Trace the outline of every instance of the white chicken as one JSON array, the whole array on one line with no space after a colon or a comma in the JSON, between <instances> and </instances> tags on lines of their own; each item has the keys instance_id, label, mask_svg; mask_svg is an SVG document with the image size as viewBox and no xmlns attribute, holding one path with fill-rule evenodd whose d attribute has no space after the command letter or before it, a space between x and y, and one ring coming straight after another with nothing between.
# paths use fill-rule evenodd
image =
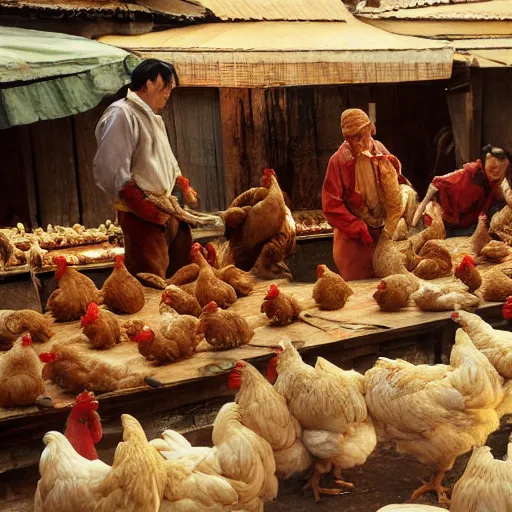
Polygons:
<instances>
[{"instance_id":1,"label":"white chicken","mask_svg":"<svg viewBox=\"0 0 512 512\"><path fill-rule=\"evenodd\" d=\"M279 344L283 351L277 356L277 372L278 376L275 386L276 390L286 398L290 412L296 417L303 430L303 442L310 453L319 460L315 462L313 475L306 487L311 487L317 502L321 494L334 495L342 493L341 489L327 489L320 487L320 475L328 473L334 468L336 483L342 487L352 488L353 484L343 481L341 471L364 463L376 446L376 435L367 411L364 395L363 376L354 371L343 371L320 357L314 368L304 363L300 355L289 339L285 339Z\"/></svg>"},{"instance_id":2,"label":"white chicken","mask_svg":"<svg viewBox=\"0 0 512 512\"><path fill-rule=\"evenodd\" d=\"M236 403L228 403L221 408L214 422L212 437L214 448L203 447L199 448L191 447L187 440L177 432L167 431L163 434L164 439L151 441L152 445L159 450L162 456L168 460L177 460L188 459L197 462L196 470L205 474L221 476L227 479L238 496L238 506L249 512L263 512L264 503L272 500L277 496L278 482L275 476L275 464L271 446L266 441L251 430L242 425L240 409Z\"/></svg>"},{"instance_id":3,"label":"white chicken","mask_svg":"<svg viewBox=\"0 0 512 512\"><path fill-rule=\"evenodd\" d=\"M278 478L285 479L301 474L311 467L313 460L301 439L302 430L296 418L290 413L285 400L255 367L244 361L238 361L229 378L229 388L238 390L234 401L240 406L242 423L267 441L273 449L276 466L276 474Z\"/></svg>"},{"instance_id":4,"label":"white chicken","mask_svg":"<svg viewBox=\"0 0 512 512\"><path fill-rule=\"evenodd\" d=\"M445 511L446 509L428 505L410 504L394 504L392 505L388 505L380 509L376 512L424 512Z\"/></svg>"},{"instance_id":5,"label":"white chicken","mask_svg":"<svg viewBox=\"0 0 512 512\"><path fill-rule=\"evenodd\" d=\"M512 510L512 440L509 441L506 460L498 460L494 458L489 447L485 446L475 449L462 476L453 488L453 496L450 508L451 512L487 512L508 512Z\"/></svg>"},{"instance_id":6,"label":"white chicken","mask_svg":"<svg viewBox=\"0 0 512 512\"><path fill-rule=\"evenodd\" d=\"M446 493L449 489L442 486L444 476L453 466L457 457L469 451L472 447L483 445L489 434L499 428L499 418L496 410L503 400L502 379L484 355L479 352L462 329L458 329L449 365L414 365L405 361L382 358L365 374L366 398L370 415L387 439L395 441L398 452L413 455L422 463L434 467L435 473L430 482L423 485L413 493L413 499L431 491L437 491L439 502L449 503Z\"/></svg>"}]
</instances>

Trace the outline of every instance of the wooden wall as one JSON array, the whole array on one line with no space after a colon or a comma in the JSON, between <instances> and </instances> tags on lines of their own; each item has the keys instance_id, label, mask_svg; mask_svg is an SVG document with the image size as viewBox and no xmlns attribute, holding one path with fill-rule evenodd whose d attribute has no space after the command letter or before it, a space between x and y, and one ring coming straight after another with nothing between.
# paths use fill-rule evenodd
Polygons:
<instances>
[{"instance_id":1,"label":"wooden wall","mask_svg":"<svg viewBox=\"0 0 512 512\"><path fill-rule=\"evenodd\" d=\"M302 87L274 89L176 89L163 115L172 146L183 172L200 194L202 211L220 210L239 193L257 184L264 168L271 167L277 171L280 183L289 196L294 209L321 208L320 192L328 160L342 142L339 120L342 111L352 106L367 109L369 101L377 104L377 138L402 160L404 173L422 195L433 175L452 171L455 165L449 157L436 166L436 132L450 124L443 83L377 86ZM92 176L92 164L96 148L94 128L108 102L89 112L76 116L2 131L0 139L2 187L0 191L0 226L11 226L20 220L29 226L53 224L71 225L77 221L92 228L114 215L102 192L95 186Z\"/></svg>"}]
</instances>

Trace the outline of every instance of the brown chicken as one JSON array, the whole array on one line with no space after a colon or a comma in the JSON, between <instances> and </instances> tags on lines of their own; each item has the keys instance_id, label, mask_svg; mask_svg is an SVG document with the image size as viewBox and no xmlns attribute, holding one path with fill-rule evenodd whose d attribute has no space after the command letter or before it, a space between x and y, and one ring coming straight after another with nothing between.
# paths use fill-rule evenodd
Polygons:
<instances>
[{"instance_id":1,"label":"brown chicken","mask_svg":"<svg viewBox=\"0 0 512 512\"><path fill-rule=\"evenodd\" d=\"M0 350L9 350L12 346L14 342L22 333L27 332L31 335L32 341L44 343L50 339L54 333L52 329L53 325L53 319L49 317L32 310L26 309L22 310L0 310Z\"/></svg>"},{"instance_id":2,"label":"brown chicken","mask_svg":"<svg viewBox=\"0 0 512 512\"><path fill-rule=\"evenodd\" d=\"M284 326L292 323L297 320L301 311L301 307L295 297L284 294L279 289L276 284L272 284L269 289L260 308L261 313L265 313L270 320L271 325L276 326Z\"/></svg>"},{"instance_id":3,"label":"brown chicken","mask_svg":"<svg viewBox=\"0 0 512 512\"><path fill-rule=\"evenodd\" d=\"M79 343L69 343L62 344L54 344L51 352L39 354L40 359L45 365L42 372L43 378L51 381L67 391L78 394L86 389L98 393L114 391L118 389L136 388L144 386L145 382L149 385L159 386L151 379L145 379L145 375L133 374L127 367L109 364L94 357L89 357L81 353Z\"/></svg>"},{"instance_id":4,"label":"brown chicken","mask_svg":"<svg viewBox=\"0 0 512 512\"><path fill-rule=\"evenodd\" d=\"M472 293L480 287L482 283L482 278L479 271L475 267L475 263L473 258L469 255L465 255L462 260L462 261L456 269L455 272L455 276L463 282L467 286L470 293Z\"/></svg>"},{"instance_id":5,"label":"brown chicken","mask_svg":"<svg viewBox=\"0 0 512 512\"><path fill-rule=\"evenodd\" d=\"M500 268L494 268L486 272L482 280L482 284L477 293L485 300L491 302L502 302L506 301L508 297L512 295L512 279L505 274Z\"/></svg>"},{"instance_id":6,"label":"brown chicken","mask_svg":"<svg viewBox=\"0 0 512 512\"><path fill-rule=\"evenodd\" d=\"M508 204L493 216L490 223L490 228L489 233L496 237L500 240L506 243L510 246L512 246L512 204Z\"/></svg>"},{"instance_id":7,"label":"brown chicken","mask_svg":"<svg viewBox=\"0 0 512 512\"><path fill-rule=\"evenodd\" d=\"M488 243L481 249L480 256L489 261L499 263L509 256L510 250L507 244L501 241L492 240Z\"/></svg>"},{"instance_id":8,"label":"brown chicken","mask_svg":"<svg viewBox=\"0 0 512 512\"><path fill-rule=\"evenodd\" d=\"M213 300L219 305L218 306L224 309L228 307L236 301L237 296L234 288L216 277L213 269L204 258L200 244L196 243L192 246L191 253L191 259L200 266L200 270L199 275L195 283L194 294L201 307L203 307Z\"/></svg>"},{"instance_id":9,"label":"brown chicken","mask_svg":"<svg viewBox=\"0 0 512 512\"><path fill-rule=\"evenodd\" d=\"M218 277L224 282L233 287L238 296L248 296L253 290L255 283L254 277L249 273L241 270L231 264L219 270Z\"/></svg>"},{"instance_id":10,"label":"brown chicken","mask_svg":"<svg viewBox=\"0 0 512 512\"><path fill-rule=\"evenodd\" d=\"M372 258L373 268L376 276L382 278L397 274L410 274L405 265L407 256L400 251L396 242L391 241L388 235L384 231L380 236Z\"/></svg>"},{"instance_id":11,"label":"brown chicken","mask_svg":"<svg viewBox=\"0 0 512 512\"><path fill-rule=\"evenodd\" d=\"M430 201L425 209L424 218L425 229L409 238L412 243L414 252L418 253L426 242L430 240L436 240L434 239L442 240L446 238L446 231L444 225L442 207L436 201Z\"/></svg>"},{"instance_id":12,"label":"brown chicken","mask_svg":"<svg viewBox=\"0 0 512 512\"><path fill-rule=\"evenodd\" d=\"M94 303L90 303L85 314L81 320L81 324L84 334L88 339L92 347L96 349L110 349L121 341L121 329L118 320L114 314L108 311L99 309L98 305Z\"/></svg>"},{"instance_id":13,"label":"brown chicken","mask_svg":"<svg viewBox=\"0 0 512 512\"><path fill-rule=\"evenodd\" d=\"M442 241L436 240L430 240L425 243L420 252L419 255L422 259L415 268L413 272L418 278L429 280L451 275L452 273L452 257Z\"/></svg>"},{"instance_id":14,"label":"brown chicken","mask_svg":"<svg viewBox=\"0 0 512 512\"><path fill-rule=\"evenodd\" d=\"M41 364L36 353L32 347L32 341L30 335L25 334L16 341L12 349L8 352L4 354L0 360L0 407L19 407L33 405L38 397L44 392L44 383L41 373Z\"/></svg>"},{"instance_id":15,"label":"brown chicken","mask_svg":"<svg viewBox=\"0 0 512 512\"><path fill-rule=\"evenodd\" d=\"M479 256L481 251L484 246L488 244L491 240L488 232L487 223L487 215L482 212L478 218L478 222L477 227L474 232L470 239L475 256Z\"/></svg>"},{"instance_id":16,"label":"brown chicken","mask_svg":"<svg viewBox=\"0 0 512 512\"><path fill-rule=\"evenodd\" d=\"M203 334L207 342L216 350L226 350L236 348L242 345L248 344L254 335L254 331L249 325L245 318L234 312L220 310L215 302L212 301L203 308L198 329L198 333Z\"/></svg>"},{"instance_id":17,"label":"brown chicken","mask_svg":"<svg viewBox=\"0 0 512 512\"><path fill-rule=\"evenodd\" d=\"M110 309L118 313L134 314L142 309L145 303L144 293L144 289L141 283L129 273L125 266L123 254L115 257L115 267L112 273L105 282L102 289L103 303Z\"/></svg>"},{"instance_id":18,"label":"brown chicken","mask_svg":"<svg viewBox=\"0 0 512 512\"><path fill-rule=\"evenodd\" d=\"M78 320L81 316L85 314L88 304L92 302L98 302L99 292L92 280L74 269L67 267L66 259L62 255L54 258L54 261L57 266L55 277L59 287L52 293L48 299L46 307L58 321L64 322Z\"/></svg>"},{"instance_id":19,"label":"brown chicken","mask_svg":"<svg viewBox=\"0 0 512 512\"><path fill-rule=\"evenodd\" d=\"M398 311L408 305L411 294L419 288L420 284L418 279L411 275L397 274L385 278L381 280L373 297L379 306L381 310L388 312Z\"/></svg>"},{"instance_id":20,"label":"brown chicken","mask_svg":"<svg viewBox=\"0 0 512 512\"><path fill-rule=\"evenodd\" d=\"M153 361L157 364L163 364L189 358L194 354L197 346L202 339L202 335L197 332L199 324L199 320L194 317L186 315L178 315L175 311L174 313L162 313L162 321L158 329L153 330L150 326L145 325L135 334L128 332L128 336L134 341L138 343L139 352L148 360Z\"/></svg>"},{"instance_id":21,"label":"brown chicken","mask_svg":"<svg viewBox=\"0 0 512 512\"><path fill-rule=\"evenodd\" d=\"M353 291L340 275L329 270L326 265L317 265L317 280L312 293L312 297L321 309L328 310L335 310L343 308L347 300L353 293Z\"/></svg>"},{"instance_id":22,"label":"brown chicken","mask_svg":"<svg viewBox=\"0 0 512 512\"><path fill-rule=\"evenodd\" d=\"M196 317L200 316L202 309L195 297L175 285L168 285L162 294L160 312L169 311L169 308L171 308L181 315L188 315Z\"/></svg>"},{"instance_id":23,"label":"brown chicken","mask_svg":"<svg viewBox=\"0 0 512 512\"><path fill-rule=\"evenodd\" d=\"M170 278L166 280L168 286L169 285L173 284L178 286L194 282L197 278L199 274L199 265L195 263L191 263L181 268Z\"/></svg>"},{"instance_id":24,"label":"brown chicken","mask_svg":"<svg viewBox=\"0 0 512 512\"><path fill-rule=\"evenodd\" d=\"M78 454L89 460L97 460L98 456L96 451L95 446L101 439L103 434L101 422L100 418L97 412L99 405L92 392L84 391L76 397L76 401L67 419L66 428L64 434Z\"/></svg>"}]
</instances>

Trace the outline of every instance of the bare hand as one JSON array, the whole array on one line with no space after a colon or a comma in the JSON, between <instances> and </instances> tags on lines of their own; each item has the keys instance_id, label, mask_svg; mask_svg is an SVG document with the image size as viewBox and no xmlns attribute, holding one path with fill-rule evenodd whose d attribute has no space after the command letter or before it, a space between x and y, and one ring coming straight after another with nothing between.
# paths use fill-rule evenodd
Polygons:
<instances>
[{"instance_id":1,"label":"bare hand","mask_svg":"<svg viewBox=\"0 0 512 512\"><path fill-rule=\"evenodd\" d=\"M198 194L193 188L189 187L186 191L183 191L183 198L184 202L187 206L191 208L195 208L197 207L199 203L199 199Z\"/></svg>"}]
</instances>

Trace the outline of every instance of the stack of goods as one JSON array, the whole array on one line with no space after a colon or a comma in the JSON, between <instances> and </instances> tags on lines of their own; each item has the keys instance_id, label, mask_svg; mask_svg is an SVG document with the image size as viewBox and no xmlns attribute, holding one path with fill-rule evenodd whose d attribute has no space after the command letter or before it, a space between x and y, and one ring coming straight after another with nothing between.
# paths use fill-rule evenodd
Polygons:
<instances>
[{"instance_id":1,"label":"stack of goods","mask_svg":"<svg viewBox=\"0 0 512 512\"><path fill-rule=\"evenodd\" d=\"M321 210L310 210L306 211L297 211L292 213L296 224L296 231L298 236L305 235L317 234L332 233L332 228L325 218Z\"/></svg>"},{"instance_id":2,"label":"stack of goods","mask_svg":"<svg viewBox=\"0 0 512 512\"><path fill-rule=\"evenodd\" d=\"M30 268L48 268L54 266L53 260L56 256L63 255L70 265L87 264L112 261L116 255L123 253L123 233L117 223L107 220L105 224L101 224L98 228L92 228L88 229L79 224L68 227L48 225L46 230L39 228L30 233L26 231L24 226L19 222L15 228L0 230L0 270L11 271L24 265Z\"/></svg>"}]
</instances>

